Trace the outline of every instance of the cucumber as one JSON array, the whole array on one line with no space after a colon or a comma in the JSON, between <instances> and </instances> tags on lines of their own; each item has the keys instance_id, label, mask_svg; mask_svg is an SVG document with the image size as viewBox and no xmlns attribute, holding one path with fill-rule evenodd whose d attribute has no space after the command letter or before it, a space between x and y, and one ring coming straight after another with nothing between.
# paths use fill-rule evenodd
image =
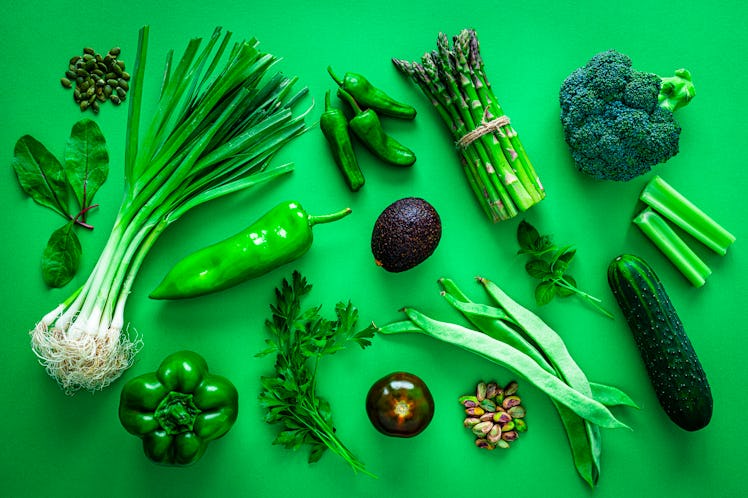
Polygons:
<instances>
[{"instance_id":1,"label":"cucumber","mask_svg":"<svg viewBox=\"0 0 748 498\"><path fill-rule=\"evenodd\" d=\"M636 255L624 254L614 259L609 266L607 275L610 287L632 332L659 403L672 421L684 430L695 431L704 428L710 421L713 409L713 401L710 387L706 375L671 301L658 277L647 263Z\"/></svg>"}]
</instances>

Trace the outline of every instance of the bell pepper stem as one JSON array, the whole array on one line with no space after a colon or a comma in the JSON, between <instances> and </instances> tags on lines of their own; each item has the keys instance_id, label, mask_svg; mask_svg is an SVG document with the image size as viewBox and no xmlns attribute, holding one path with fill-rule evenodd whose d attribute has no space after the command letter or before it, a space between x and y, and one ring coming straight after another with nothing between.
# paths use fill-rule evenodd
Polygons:
<instances>
[{"instance_id":1,"label":"bell pepper stem","mask_svg":"<svg viewBox=\"0 0 748 498\"><path fill-rule=\"evenodd\" d=\"M336 221L350 214L352 211L349 207L335 213L317 216L309 215L308 218L309 225L312 226L319 224L327 223Z\"/></svg>"}]
</instances>

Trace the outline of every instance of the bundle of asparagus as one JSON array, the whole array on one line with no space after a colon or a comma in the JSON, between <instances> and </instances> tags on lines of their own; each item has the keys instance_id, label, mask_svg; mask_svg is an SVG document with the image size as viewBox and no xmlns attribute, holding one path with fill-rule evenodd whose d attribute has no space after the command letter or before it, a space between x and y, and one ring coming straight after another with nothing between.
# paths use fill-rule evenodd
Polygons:
<instances>
[{"instance_id":1,"label":"bundle of asparagus","mask_svg":"<svg viewBox=\"0 0 748 498\"><path fill-rule=\"evenodd\" d=\"M437 49L423 55L420 63L393 59L395 66L414 81L429 99L455 138L458 155L468 180L485 213L494 222L511 218L542 200L545 195L543 187L521 143L517 133L499 104L487 79L475 31L466 29L453 37L452 48L445 33L440 33L437 40Z\"/></svg>"}]
</instances>

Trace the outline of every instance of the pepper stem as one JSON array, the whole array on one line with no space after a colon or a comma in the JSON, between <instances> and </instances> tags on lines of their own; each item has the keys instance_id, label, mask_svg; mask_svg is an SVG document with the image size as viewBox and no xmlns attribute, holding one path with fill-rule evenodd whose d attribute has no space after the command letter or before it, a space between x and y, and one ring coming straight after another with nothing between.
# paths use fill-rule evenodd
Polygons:
<instances>
[{"instance_id":1,"label":"pepper stem","mask_svg":"<svg viewBox=\"0 0 748 498\"><path fill-rule=\"evenodd\" d=\"M308 217L308 222L310 226L315 226L313 225L333 222L339 220L350 214L352 211L349 207L342 210L334 213L323 215L316 216L310 215Z\"/></svg>"},{"instance_id":2,"label":"pepper stem","mask_svg":"<svg viewBox=\"0 0 748 498\"><path fill-rule=\"evenodd\" d=\"M330 90L329 92L329 89L325 94L325 109L324 107L325 112L329 111L331 106Z\"/></svg>"},{"instance_id":3,"label":"pepper stem","mask_svg":"<svg viewBox=\"0 0 748 498\"><path fill-rule=\"evenodd\" d=\"M343 85L343 81L336 75L335 74L332 69L331 66L327 66L327 71L338 86L342 86Z\"/></svg>"},{"instance_id":4,"label":"pepper stem","mask_svg":"<svg viewBox=\"0 0 748 498\"><path fill-rule=\"evenodd\" d=\"M348 103L354 111L356 115L362 114L362 110L358 104L353 97L347 92L340 87L338 90L338 96L340 97Z\"/></svg>"}]
</instances>

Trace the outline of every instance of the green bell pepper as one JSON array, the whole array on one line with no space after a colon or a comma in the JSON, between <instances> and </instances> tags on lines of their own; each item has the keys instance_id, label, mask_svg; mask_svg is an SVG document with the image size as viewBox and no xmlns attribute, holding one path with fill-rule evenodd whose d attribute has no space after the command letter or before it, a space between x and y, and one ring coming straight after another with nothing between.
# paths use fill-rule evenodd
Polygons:
<instances>
[{"instance_id":1,"label":"green bell pepper","mask_svg":"<svg viewBox=\"0 0 748 498\"><path fill-rule=\"evenodd\" d=\"M164 359L157 371L139 376L128 381L122 389L119 408L119 420L127 431L142 439L145 455L156 463L167 465L188 465L194 463L203 455L209 442L225 435L233 425L238 415L238 392L232 383L224 377L209 373L207 362L199 354L189 351L182 351L170 355Z\"/></svg>"}]
</instances>

